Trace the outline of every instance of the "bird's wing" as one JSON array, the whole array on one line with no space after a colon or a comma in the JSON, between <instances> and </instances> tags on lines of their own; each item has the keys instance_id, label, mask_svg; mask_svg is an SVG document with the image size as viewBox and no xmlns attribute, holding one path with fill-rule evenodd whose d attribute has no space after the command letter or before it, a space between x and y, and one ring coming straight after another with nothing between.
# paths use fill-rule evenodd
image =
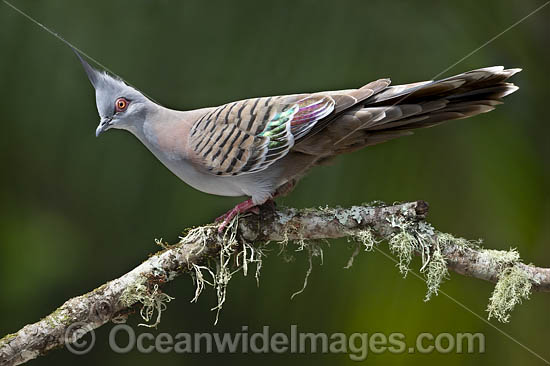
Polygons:
<instances>
[{"instance_id":1,"label":"bird's wing","mask_svg":"<svg viewBox=\"0 0 550 366\"><path fill-rule=\"evenodd\" d=\"M295 143L321 130L331 120L353 106L389 86L389 80L382 79L365 85L361 88L351 90L248 99L226 104L211 110L194 123L189 136L188 149L191 153L191 160L212 174L225 176L246 174L261 171L288 153Z\"/></svg>"},{"instance_id":2,"label":"bird's wing","mask_svg":"<svg viewBox=\"0 0 550 366\"><path fill-rule=\"evenodd\" d=\"M193 160L212 174L221 175L237 175L261 171L280 158L287 154L294 144L295 140L306 133L314 126L316 122L333 112L335 101L328 96L296 95L298 96L256 98L230 103L216 108L203 116L194 123L189 139L189 147L193 154Z\"/></svg>"},{"instance_id":3,"label":"bird's wing","mask_svg":"<svg viewBox=\"0 0 550 366\"><path fill-rule=\"evenodd\" d=\"M189 136L188 147L192 161L212 174L225 176L246 174L263 170L279 159L286 155L296 142L314 132L317 125L321 125L339 113L374 94L373 89L363 88L346 91L257 98L229 103L216 108L205 114L194 123Z\"/></svg>"}]
</instances>

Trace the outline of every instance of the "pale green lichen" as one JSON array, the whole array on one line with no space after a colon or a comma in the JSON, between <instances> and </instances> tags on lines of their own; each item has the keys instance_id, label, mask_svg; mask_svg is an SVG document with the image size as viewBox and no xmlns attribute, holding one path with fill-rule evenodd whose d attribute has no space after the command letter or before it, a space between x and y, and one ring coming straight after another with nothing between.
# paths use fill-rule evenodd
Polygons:
<instances>
[{"instance_id":1,"label":"pale green lichen","mask_svg":"<svg viewBox=\"0 0 550 366\"><path fill-rule=\"evenodd\" d=\"M515 248L511 248L511 249L507 251L503 250L482 249L482 253L486 254L491 263L492 266L496 266L501 268L512 265L520 261L520 256Z\"/></svg>"},{"instance_id":2,"label":"pale green lichen","mask_svg":"<svg viewBox=\"0 0 550 366\"><path fill-rule=\"evenodd\" d=\"M489 320L493 317L499 321L505 323L509 321L510 313L517 304L521 304L523 300L528 299L531 291L532 284L528 274L522 269L516 265L504 269L499 276L498 281L492 294L487 308Z\"/></svg>"},{"instance_id":3,"label":"pale green lichen","mask_svg":"<svg viewBox=\"0 0 550 366\"><path fill-rule=\"evenodd\" d=\"M352 253L352 254L348 260L348 261L344 269L350 269L353 265L355 259L360 252L360 244L357 244L356 242L354 250Z\"/></svg>"},{"instance_id":4,"label":"pale green lichen","mask_svg":"<svg viewBox=\"0 0 550 366\"><path fill-rule=\"evenodd\" d=\"M363 246L365 251L371 251L373 248L375 244L377 244L376 238L373 232L370 228L365 229L357 231L352 235L352 238Z\"/></svg>"},{"instance_id":5,"label":"pale green lichen","mask_svg":"<svg viewBox=\"0 0 550 366\"><path fill-rule=\"evenodd\" d=\"M338 220L341 225L345 225L347 222L350 216L349 212L346 210L336 210L335 214L335 218Z\"/></svg>"},{"instance_id":6,"label":"pale green lichen","mask_svg":"<svg viewBox=\"0 0 550 366\"><path fill-rule=\"evenodd\" d=\"M214 283L209 281L204 278L204 272L209 274L214 281L215 275L208 266L201 266L196 264L192 264L192 272L190 272L192 279L195 284L195 294L191 301L192 302L197 302L199 297L203 290L206 284L211 285L209 286L214 286Z\"/></svg>"},{"instance_id":7,"label":"pale green lichen","mask_svg":"<svg viewBox=\"0 0 550 366\"><path fill-rule=\"evenodd\" d=\"M441 250L441 246L447 244L451 240L452 236L444 236L440 237L440 233L436 232L431 225L425 222L412 223L404 221L404 219L392 217L390 221L394 227L400 228L400 231L389 238L389 246L390 250L398 259L397 266L401 274L405 277L410 269L410 264L416 253L420 253L422 260L422 265L419 271L424 274L427 287L427 292L424 301L428 301L433 295L437 295L440 286L444 279L448 277L448 271L445 258Z\"/></svg>"},{"instance_id":8,"label":"pale green lichen","mask_svg":"<svg viewBox=\"0 0 550 366\"><path fill-rule=\"evenodd\" d=\"M449 277L447 265L444 257L441 252L441 249L439 245L435 245L429 262L425 268L425 275L426 279L427 291L424 301L430 301L432 294L437 296L439 288L444 279Z\"/></svg>"},{"instance_id":9,"label":"pale green lichen","mask_svg":"<svg viewBox=\"0 0 550 366\"><path fill-rule=\"evenodd\" d=\"M467 250L474 249L479 249L482 242L482 239L474 240L468 240L460 237L456 237L452 235L447 233L437 232L437 240L440 246L444 247L453 246L457 247L462 254Z\"/></svg>"},{"instance_id":10,"label":"pale green lichen","mask_svg":"<svg viewBox=\"0 0 550 366\"><path fill-rule=\"evenodd\" d=\"M354 261L357 255L360 253L361 247L363 247L364 251L371 251L377 243L376 238L373 232L370 228L351 232L348 238L352 239L355 243L355 247L353 252L348 261L344 269L348 269L352 267Z\"/></svg>"},{"instance_id":11,"label":"pale green lichen","mask_svg":"<svg viewBox=\"0 0 550 366\"><path fill-rule=\"evenodd\" d=\"M166 294L159 290L158 284L155 284L152 291L148 292L146 295L139 298L139 302L142 303L142 307L140 311L140 316L144 319L146 323L138 324L141 326L152 327L156 327L160 322L162 313L167 307L166 303L167 303L174 299L174 298ZM148 324L153 318L155 311L157 314L154 324Z\"/></svg>"},{"instance_id":12,"label":"pale green lichen","mask_svg":"<svg viewBox=\"0 0 550 366\"><path fill-rule=\"evenodd\" d=\"M214 324L218 323L220 313L226 300L227 294L227 287L233 275L242 270L245 276L248 274L249 266L255 263L255 276L258 286L263 254L261 248L256 248L247 242L239 243L236 238L238 229L239 214L231 222L226 229L222 238L219 252L215 260L216 272L212 271L209 266L201 266L193 263L191 270L191 275L195 284L195 294L191 301L196 303L206 284L215 288L217 299L217 305L210 310L216 310L216 316ZM200 227L188 234L194 236L193 240L204 241L203 249L205 247L208 236L208 231L203 230L199 232ZM207 281L205 273L212 279ZM231 265L233 257L235 265ZM188 236L185 240L190 240Z\"/></svg>"},{"instance_id":13,"label":"pale green lichen","mask_svg":"<svg viewBox=\"0 0 550 366\"><path fill-rule=\"evenodd\" d=\"M341 209L339 206L335 209L325 209L325 211L331 210L329 211L334 213L335 217L339 222L340 224L345 225L347 224L349 219L351 218L359 224L361 223L363 219L362 214L363 208L359 206L353 206L349 209Z\"/></svg>"},{"instance_id":14,"label":"pale green lichen","mask_svg":"<svg viewBox=\"0 0 550 366\"><path fill-rule=\"evenodd\" d=\"M471 241L445 233L438 232L429 224L423 221L412 222L401 215L388 218L392 228L398 228L397 232L387 238L391 252L397 256L397 266L401 274L405 277L409 271L412 258L418 253L421 257L422 265L420 271L425 277L427 288L425 302L438 293L441 283L449 276L443 248L456 248L463 253L468 250L482 250L492 263L503 269L488 308L489 318L495 317L501 321L508 321L509 313L517 303L528 297L531 287L531 283L526 273L513 264L519 262L519 255L515 249L508 251L487 250L480 247L481 241ZM235 217L225 232L216 262L216 271L211 271L212 266L201 266L194 264L191 273L196 285L195 295L191 301L196 301L207 283L216 289L218 304L211 310L217 310L216 324L227 295L227 286L232 276L241 269L246 276L250 264L256 264L256 279L258 283L263 254L262 249L247 243L239 243L236 238L239 217ZM307 253L308 266L302 288L291 296L291 299L304 291L313 268L313 257L319 257L323 262L323 249L319 241L300 238L294 241L297 246L296 251L303 251ZM350 268L354 259L362 249L370 252L378 242L374 230L369 228L357 231L351 231L349 236L356 244L354 251L345 268ZM319 209L325 213L331 214L342 224L347 224L351 218L358 223L362 222L362 207L355 207L351 211L347 211L325 207ZM287 215L282 218L285 227L282 240L278 242L280 246L280 254L288 255L289 233L296 234L300 232L289 223L294 215ZM188 235L199 236L192 241L204 240L204 248L209 232L205 227L190 231ZM212 279L205 279L206 275Z\"/></svg>"},{"instance_id":15,"label":"pale green lichen","mask_svg":"<svg viewBox=\"0 0 550 366\"><path fill-rule=\"evenodd\" d=\"M220 313L226 300L227 291L227 287L231 279L234 272L230 268L230 263L231 257L236 249L237 242L236 238L239 216L238 214L232 221L224 233L222 242L216 263L216 272L214 278L214 284L218 301L217 305L210 310L216 310L216 316L214 324L218 322Z\"/></svg>"},{"instance_id":16,"label":"pale green lichen","mask_svg":"<svg viewBox=\"0 0 550 366\"><path fill-rule=\"evenodd\" d=\"M43 320L49 327L54 328L60 325L68 325L70 324L72 320L70 316L68 314L70 313L62 306L60 306L53 312L44 318Z\"/></svg>"},{"instance_id":17,"label":"pale green lichen","mask_svg":"<svg viewBox=\"0 0 550 366\"><path fill-rule=\"evenodd\" d=\"M124 306L129 307L138 302L142 304L140 312L141 317L146 323L139 324L140 326L155 327L160 323L162 313L166 308L166 303L170 302L174 298L162 292L159 288L158 284L154 284L151 289L148 285L148 279L142 276L124 291L119 300ZM156 311L157 316L153 324L148 324L153 318Z\"/></svg>"},{"instance_id":18,"label":"pale green lichen","mask_svg":"<svg viewBox=\"0 0 550 366\"><path fill-rule=\"evenodd\" d=\"M0 339L0 348L1 348L6 344L8 343L13 339L17 337L17 333L6 334L3 338Z\"/></svg>"},{"instance_id":19,"label":"pale green lichen","mask_svg":"<svg viewBox=\"0 0 550 366\"><path fill-rule=\"evenodd\" d=\"M363 219L362 213L364 209L363 207L357 206L352 206L350 209L350 216L360 225Z\"/></svg>"},{"instance_id":20,"label":"pale green lichen","mask_svg":"<svg viewBox=\"0 0 550 366\"><path fill-rule=\"evenodd\" d=\"M471 241L445 233L432 231L431 227L425 230L426 233L433 233L430 240L430 254L428 262L424 267L425 278L427 286L427 292L425 297L425 301L429 301L433 294L437 296L439 288L442 282L449 277L449 274L446 260L442 252L442 248L453 246L458 247L460 252L476 247L479 243L479 241Z\"/></svg>"},{"instance_id":21,"label":"pale green lichen","mask_svg":"<svg viewBox=\"0 0 550 366\"><path fill-rule=\"evenodd\" d=\"M499 321L505 323L509 321L510 313L518 303L520 305L523 299L528 299L531 291L532 283L527 273L517 265L521 260L520 255L514 247L507 251L503 250L481 249L482 253L487 257L490 267L496 267L499 272L498 279L488 304L487 310L489 320L493 317Z\"/></svg>"},{"instance_id":22,"label":"pale green lichen","mask_svg":"<svg viewBox=\"0 0 550 366\"><path fill-rule=\"evenodd\" d=\"M335 211L335 209L330 207L327 205L323 206L319 206L317 209L322 212L327 213L334 213ZM309 209L304 209L307 210Z\"/></svg>"},{"instance_id":23,"label":"pale green lichen","mask_svg":"<svg viewBox=\"0 0 550 366\"><path fill-rule=\"evenodd\" d=\"M392 227L399 229L398 232L390 236L388 242L390 250L393 254L397 256L398 260L397 266L401 274L402 274L405 278L409 270L410 263L415 253L416 252L422 249L416 235L412 234L413 230L411 230L411 223L404 220L406 219L399 216L393 216L388 219Z\"/></svg>"},{"instance_id":24,"label":"pale green lichen","mask_svg":"<svg viewBox=\"0 0 550 366\"><path fill-rule=\"evenodd\" d=\"M277 212L278 220L282 225L285 225L295 217L295 210L293 209L288 209L284 211L279 211Z\"/></svg>"},{"instance_id":25,"label":"pale green lichen","mask_svg":"<svg viewBox=\"0 0 550 366\"><path fill-rule=\"evenodd\" d=\"M170 245L168 243L164 242L162 238L158 239L154 239L155 243L163 249L169 249L170 247Z\"/></svg>"},{"instance_id":26,"label":"pale green lichen","mask_svg":"<svg viewBox=\"0 0 550 366\"><path fill-rule=\"evenodd\" d=\"M251 264L255 264L255 271L254 276L256 280L258 286L259 286L260 274L263 262L263 258L265 255L263 251L262 246L256 247L246 242L243 242L241 251L237 253L236 258L236 265L242 267L243 273L246 277L248 273L248 269Z\"/></svg>"},{"instance_id":27,"label":"pale green lichen","mask_svg":"<svg viewBox=\"0 0 550 366\"><path fill-rule=\"evenodd\" d=\"M308 269L307 269L302 288L291 295L291 300L296 296L302 293L307 288L308 280L313 268L313 257L320 257L321 265L323 262L323 250L321 246L321 241L315 240L306 240L301 238L296 241L298 247L295 251L306 251L308 259Z\"/></svg>"},{"instance_id":28,"label":"pale green lichen","mask_svg":"<svg viewBox=\"0 0 550 366\"><path fill-rule=\"evenodd\" d=\"M521 304L522 300L528 299L531 291L532 283L528 274L517 265L520 261L520 256L516 249L512 247L509 251L488 249L481 248L481 240L474 241L470 241L463 238L458 238L446 233L441 233L437 232L437 247L453 246L458 247L461 252L474 249L479 251L484 255L488 262L489 267L493 267L500 271L497 283L490 299L487 309L489 319L494 318L501 322L508 322L511 312L517 304ZM429 269L427 275L428 293L426 299L429 299L430 293L437 293L437 287L435 292L429 290L434 288L434 284L440 283L443 278L447 277L447 268L444 264L444 258L438 258L438 251L435 251L427 268L434 267L433 271ZM439 273L444 276L434 276Z\"/></svg>"},{"instance_id":29,"label":"pale green lichen","mask_svg":"<svg viewBox=\"0 0 550 366\"><path fill-rule=\"evenodd\" d=\"M379 200L374 200L370 202L363 202L361 205L365 207L384 207L388 205L383 201Z\"/></svg>"},{"instance_id":30,"label":"pale green lichen","mask_svg":"<svg viewBox=\"0 0 550 366\"><path fill-rule=\"evenodd\" d=\"M416 251L420 249L418 240L415 236L404 230L392 236L389 241L389 246L390 250L393 254L397 256L398 260L397 266L401 274L402 274L405 278L409 270L410 263Z\"/></svg>"},{"instance_id":31,"label":"pale green lichen","mask_svg":"<svg viewBox=\"0 0 550 366\"><path fill-rule=\"evenodd\" d=\"M217 228L213 225L206 225L208 226L203 226L195 228L189 230L185 236L181 237L179 244L190 243L200 243L198 250L188 252L186 257L186 261L189 262L190 255L197 255L206 249L208 240L211 234L211 230Z\"/></svg>"}]
</instances>

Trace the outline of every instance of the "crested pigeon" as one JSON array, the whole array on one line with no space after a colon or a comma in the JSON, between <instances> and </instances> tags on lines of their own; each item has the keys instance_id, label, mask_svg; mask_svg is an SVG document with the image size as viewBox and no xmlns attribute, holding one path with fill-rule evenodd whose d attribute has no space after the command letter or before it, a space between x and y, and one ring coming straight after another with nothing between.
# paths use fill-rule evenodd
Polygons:
<instances>
[{"instance_id":1,"label":"crested pigeon","mask_svg":"<svg viewBox=\"0 0 550 366\"><path fill-rule=\"evenodd\" d=\"M129 130L174 174L189 185L203 192L224 196L250 196L218 219L220 233L237 214L246 212L292 190L297 181L311 168L339 155L410 134L414 129L430 127L449 120L465 118L493 110L503 97L517 90L515 85L505 81L521 69L505 69L501 66L478 69L440 80L392 86L389 79L380 79L354 89L246 99L218 106L186 111L168 109L152 101L136 89L117 77L93 68L75 51L95 91L100 123L96 130L96 136L111 128Z\"/></svg>"}]
</instances>

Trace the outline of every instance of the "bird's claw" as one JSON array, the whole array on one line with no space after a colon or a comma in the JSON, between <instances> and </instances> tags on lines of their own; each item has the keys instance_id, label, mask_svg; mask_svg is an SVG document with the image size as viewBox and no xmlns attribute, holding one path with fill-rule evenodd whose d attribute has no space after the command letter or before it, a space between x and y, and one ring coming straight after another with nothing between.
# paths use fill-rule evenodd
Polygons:
<instances>
[{"instance_id":1,"label":"bird's claw","mask_svg":"<svg viewBox=\"0 0 550 366\"><path fill-rule=\"evenodd\" d=\"M222 234L229 225L235 216L241 213L250 212L257 214L261 213L260 212L260 208L254 205L250 199L236 206L232 209L223 215L219 217L214 221L222 223L218 227L218 232Z\"/></svg>"},{"instance_id":2,"label":"bird's claw","mask_svg":"<svg viewBox=\"0 0 550 366\"><path fill-rule=\"evenodd\" d=\"M224 220L223 218L223 222L218 226L218 233L222 234L228 226L234 216L232 217L231 218L228 214Z\"/></svg>"}]
</instances>

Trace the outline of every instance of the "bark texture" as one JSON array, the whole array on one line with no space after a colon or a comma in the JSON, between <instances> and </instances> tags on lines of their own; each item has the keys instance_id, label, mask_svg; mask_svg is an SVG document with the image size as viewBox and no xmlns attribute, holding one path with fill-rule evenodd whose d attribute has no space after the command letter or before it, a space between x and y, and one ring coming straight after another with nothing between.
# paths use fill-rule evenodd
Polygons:
<instances>
[{"instance_id":1,"label":"bark texture","mask_svg":"<svg viewBox=\"0 0 550 366\"><path fill-rule=\"evenodd\" d=\"M424 221L428 211L428 204L422 201L416 201L388 206L354 206L350 208L328 208L322 209L262 208L260 215L250 215L240 218L234 229L234 244L276 241L323 239L347 237L358 237L367 232L375 241L388 240L390 244L396 241L398 235L424 243L422 247L414 247L414 254L429 254L430 246L436 243L448 269L461 274L497 283L502 270L514 266L521 270L533 290L550 292L550 269L521 263L518 257L506 257L507 252L491 251L472 245L464 245L465 239L451 240L434 230ZM39 321L25 326L17 332L6 336L0 340L0 366L22 364L51 350L77 341L86 333L111 321L123 319L133 306L140 303L151 308L163 306L163 300L171 299L161 291L162 285L183 273L193 271L196 266L204 266L210 260L217 260L220 249L224 249L224 237L218 234L216 225L206 225L192 230L177 243L153 255L131 271L85 294L68 300L56 310ZM143 299L148 296L149 305Z\"/></svg>"}]
</instances>

